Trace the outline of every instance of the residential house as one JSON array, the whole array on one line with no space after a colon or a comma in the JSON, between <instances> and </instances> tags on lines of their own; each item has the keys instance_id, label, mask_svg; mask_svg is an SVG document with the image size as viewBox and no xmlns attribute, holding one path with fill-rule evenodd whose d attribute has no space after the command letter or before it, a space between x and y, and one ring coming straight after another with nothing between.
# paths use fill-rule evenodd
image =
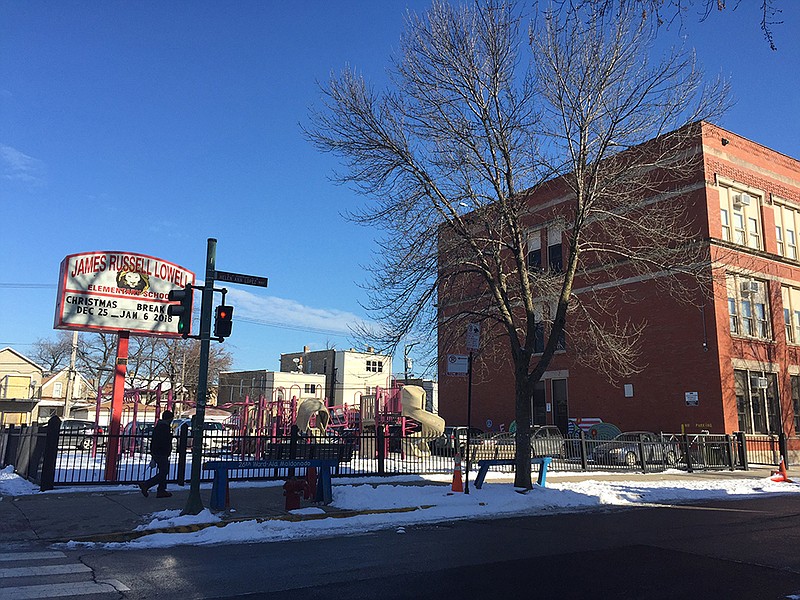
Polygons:
<instances>
[{"instance_id":1,"label":"residential house","mask_svg":"<svg viewBox=\"0 0 800 600\"><path fill-rule=\"evenodd\" d=\"M41 388L44 370L33 361L14 349L7 347L0 350L0 426L13 425L27 425L32 423L35 417L35 409L41 397Z\"/></svg>"},{"instance_id":2,"label":"residential house","mask_svg":"<svg viewBox=\"0 0 800 600\"><path fill-rule=\"evenodd\" d=\"M44 379L41 388L41 399L37 407L36 421L45 423L51 416L56 415L63 419L69 417L83 419L93 418L97 392L92 382L78 372L74 370L74 381L71 394L69 412L66 411L66 406L70 383L70 369L67 367Z\"/></svg>"}]
</instances>

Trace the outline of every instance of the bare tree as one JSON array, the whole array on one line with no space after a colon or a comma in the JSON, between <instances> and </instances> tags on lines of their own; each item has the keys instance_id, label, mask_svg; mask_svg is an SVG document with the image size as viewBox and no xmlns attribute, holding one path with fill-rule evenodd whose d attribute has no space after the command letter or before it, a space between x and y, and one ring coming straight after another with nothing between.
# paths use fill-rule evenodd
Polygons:
<instances>
[{"instance_id":1,"label":"bare tree","mask_svg":"<svg viewBox=\"0 0 800 600\"><path fill-rule=\"evenodd\" d=\"M692 277L709 264L703 248L694 243L696 231L681 218L679 205L649 200L695 163L696 153L682 152L697 120L715 118L724 107L725 85L706 86L690 52L678 50L651 64L650 55L654 32L640 12L584 9L540 14L523 38L523 18L513 4L490 1L457 8L437 0L425 15L409 14L398 57L393 61L391 89L379 95L349 68L323 86L324 108L312 113L307 135L320 149L341 155L348 169L337 177L371 199L350 218L383 232L370 278L368 306L382 330L362 332L376 344L393 350L406 335L421 338L463 332L467 321L483 321L490 337L503 339L516 390L516 486L531 489L530 456L531 394L562 340L568 317L572 345L582 358L611 377L636 370L637 337L643 326L604 312L596 297L582 299L573 288L577 276L593 277L589 269L603 264L607 278L617 269L670 273ZM565 198L554 216L563 227L567 250L561 269L538 268L528 264L529 237L532 226L531 193ZM646 152L627 150L654 137ZM454 342L440 337L440 351ZM626 239L627 248L612 241Z\"/></svg>"},{"instance_id":2,"label":"bare tree","mask_svg":"<svg viewBox=\"0 0 800 600\"><path fill-rule=\"evenodd\" d=\"M38 364L44 367L47 373L52 374L69 365L70 358L72 347L72 334L66 331L58 331L55 339L39 339L35 342L32 357Z\"/></svg>"},{"instance_id":3,"label":"bare tree","mask_svg":"<svg viewBox=\"0 0 800 600\"><path fill-rule=\"evenodd\" d=\"M175 340L170 342L169 353L169 375L173 382L173 389L181 389L187 401L195 402L198 390L198 379L200 359L200 343L196 340ZM211 345L208 362L208 372L209 392L211 396L219 381L219 372L230 369L233 362L231 354L221 345Z\"/></svg>"},{"instance_id":4,"label":"bare tree","mask_svg":"<svg viewBox=\"0 0 800 600\"><path fill-rule=\"evenodd\" d=\"M193 340L171 339L153 336L131 336L126 371L126 381L130 384L152 388L154 383L168 381L177 394L176 400L195 402L199 364L199 342ZM99 388L112 384L114 373L113 368L117 350L117 335L110 333L83 333L79 336L77 362L77 369L91 379L96 380ZM68 364L72 342L72 333L59 330L55 340L45 339L38 340L35 346L34 360L53 371ZM209 361L209 383L213 386L218 382L219 372L230 368L233 362L232 355L222 346L212 346Z\"/></svg>"},{"instance_id":5,"label":"bare tree","mask_svg":"<svg viewBox=\"0 0 800 600\"><path fill-rule=\"evenodd\" d=\"M585 9L587 5L591 4L595 10L615 10L619 6L630 5L638 5L643 12L644 17L650 16L657 26L670 25L677 22L682 26L685 18L693 12L700 21L705 21L715 10L720 12L730 8L735 11L741 4L741 0L733 0L730 4L725 0L560 0L556 3L564 10ZM783 23L780 19L781 10L778 6L779 0L760 0L759 8L760 14L759 25L765 40L773 51L777 50L774 35L774 27Z\"/></svg>"},{"instance_id":6,"label":"bare tree","mask_svg":"<svg viewBox=\"0 0 800 600\"><path fill-rule=\"evenodd\" d=\"M79 336L78 353L78 360L79 370L86 373L92 378L96 378L98 387L101 389L113 381L117 341L117 336L109 333L84 333Z\"/></svg>"}]
</instances>

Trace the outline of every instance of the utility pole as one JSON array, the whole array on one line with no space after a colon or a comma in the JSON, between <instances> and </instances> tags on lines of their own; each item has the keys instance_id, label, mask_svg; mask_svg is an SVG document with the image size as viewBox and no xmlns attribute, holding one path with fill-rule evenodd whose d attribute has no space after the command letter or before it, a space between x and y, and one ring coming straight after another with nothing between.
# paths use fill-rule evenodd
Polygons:
<instances>
[{"instance_id":1,"label":"utility pole","mask_svg":"<svg viewBox=\"0 0 800 600\"><path fill-rule=\"evenodd\" d=\"M411 360L409 357L410 350L419 342L414 342L404 346L404 384L408 385L408 379L409 369Z\"/></svg>"},{"instance_id":2,"label":"utility pole","mask_svg":"<svg viewBox=\"0 0 800 600\"><path fill-rule=\"evenodd\" d=\"M73 331L71 355L68 373L67 389L66 389L64 413L64 419L69 418L74 394L74 389L76 377L76 359L78 343L78 330Z\"/></svg>"},{"instance_id":3,"label":"utility pole","mask_svg":"<svg viewBox=\"0 0 800 600\"><path fill-rule=\"evenodd\" d=\"M210 350L212 305L214 280L216 272L216 239L208 237L207 246L207 257L205 278L202 290L199 338L200 342L200 350L197 395L195 409L195 416L192 434L193 439L190 490L186 505L182 514L198 515L204 508L200 493L200 481L202 462L202 440L208 384L208 365Z\"/></svg>"}]
</instances>

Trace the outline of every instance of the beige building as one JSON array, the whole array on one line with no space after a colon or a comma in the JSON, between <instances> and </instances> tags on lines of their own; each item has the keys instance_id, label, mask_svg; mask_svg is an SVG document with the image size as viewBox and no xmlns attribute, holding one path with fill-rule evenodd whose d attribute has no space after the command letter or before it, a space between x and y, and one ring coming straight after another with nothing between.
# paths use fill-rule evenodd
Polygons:
<instances>
[{"instance_id":1,"label":"beige building","mask_svg":"<svg viewBox=\"0 0 800 600\"><path fill-rule=\"evenodd\" d=\"M247 399L250 403L257 402L262 395L267 401L288 400L294 397L301 401L312 398L325 399L325 376L320 374L310 374L295 372L279 372L263 370L253 370L251 371L235 371L221 372L219 378L219 387L217 399L217 405L223 407L244 403Z\"/></svg>"},{"instance_id":2,"label":"beige building","mask_svg":"<svg viewBox=\"0 0 800 600\"><path fill-rule=\"evenodd\" d=\"M43 377L43 369L33 361L9 347L0 350L0 426L28 424L32 423L36 407L41 397L41 389Z\"/></svg>"},{"instance_id":3,"label":"beige building","mask_svg":"<svg viewBox=\"0 0 800 600\"><path fill-rule=\"evenodd\" d=\"M358 405L362 395L374 394L377 387L388 388L392 386L392 356L377 354L370 347L363 353L352 348L345 351L332 349L316 351L312 351L306 346L302 352L281 355L280 368L282 372L315 373L325 375L326 385L323 397L329 400L328 405Z\"/></svg>"}]
</instances>

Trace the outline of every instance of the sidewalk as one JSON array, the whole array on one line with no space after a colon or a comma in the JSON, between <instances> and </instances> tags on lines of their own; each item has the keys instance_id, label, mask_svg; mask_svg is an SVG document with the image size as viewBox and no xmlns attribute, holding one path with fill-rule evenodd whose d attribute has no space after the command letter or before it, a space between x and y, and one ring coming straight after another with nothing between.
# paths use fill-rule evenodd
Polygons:
<instances>
[{"instance_id":1,"label":"sidewalk","mask_svg":"<svg viewBox=\"0 0 800 600\"><path fill-rule=\"evenodd\" d=\"M181 510L185 507L189 493L189 485L182 487L171 484L168 489L174 494L171 498L156 498L154 489L148 498L143 497L135 485L127 485L116 488L87 486L79 491L61 491L57 488L48 492L16 496L0 496L0 543L37 541L46 542L126 540L137 536L136 527L148 522L152 513L165 510ZM285 510L285 502L281 481L269 486L262 482L251 487L233 483L230 490L230 510L218 514L224 522L254 519L317 519L325 515L294 515ZM771 467L760 467L745 471L721 471L694 473L644 474L630 473L586 473L548 472L547 482L567 483L591 480L606 481L653 481L690 479L696 481L706 479L758 479L769 477ZM333 479L335 497L337 486L370 483L375 485L440 485L449 487L449 482L425 480L410 481L386 477L376 484L374 478L360 482L354 478L348 478L347 483ZM303 506L315 506L330 514L342 517L359 514L364 511L350 511L303 501ZM202 484L201 491L202 504L208 508L210 501L210 484ZM508 475L490 473L487 481L503 481L512 484ZM470 479L470 489L475 478L473 473Z\"/></svg>"}]
</instances>

